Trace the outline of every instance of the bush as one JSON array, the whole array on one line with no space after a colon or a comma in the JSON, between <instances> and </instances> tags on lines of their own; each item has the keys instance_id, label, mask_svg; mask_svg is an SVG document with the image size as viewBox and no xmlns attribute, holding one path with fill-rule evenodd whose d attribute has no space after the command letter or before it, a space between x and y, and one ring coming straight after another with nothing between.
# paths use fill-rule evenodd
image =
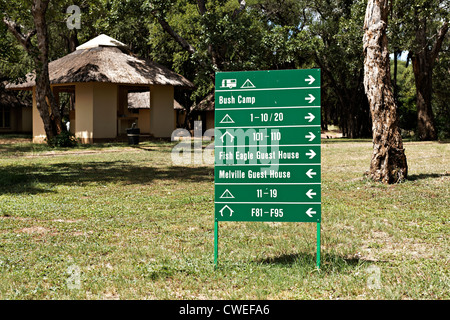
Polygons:
<instances>
[{"instance_id":1,"label":"bush","mask_svg":"<svg viewBox=\"0 0 450 320\"><path fill-rule=\"evenodd\" d=\"M57 147L73 147L77 146L78 142L74 134L73 134L68 131L64 131L62 132L54 138L54 142L53 145Z\"/></svg>"}]
</instances>

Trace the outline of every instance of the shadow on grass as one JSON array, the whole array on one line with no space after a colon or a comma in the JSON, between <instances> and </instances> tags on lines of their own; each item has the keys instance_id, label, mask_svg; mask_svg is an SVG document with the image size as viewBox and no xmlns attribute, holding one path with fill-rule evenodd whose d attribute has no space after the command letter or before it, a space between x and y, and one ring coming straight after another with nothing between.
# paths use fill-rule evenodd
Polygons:
<instances>
[{"instance_id":1,"label":"shadow on grass","mask_svg":"<svg viewBox=\"0 0 450 320\"><path fill-rule=\"evenodd\" d=\"M89 162L80 163L78 162L70 162L39 166L33 165L12 165L0 168L0 194L40 193L53 191L41 186L70 185L86 183L109 183L113 182L125 184L148 184L156 180L167 180L193 182L210 181L214 181L214 169L210 167L187 167L175 166L162 168L141 166L137 163L133 163L117 160L119 161Z\"/></svg>"},{"instance_id":2,"label":"shadow on grass","mask_svg":"<svg viewBox=\"0 0 450 320\"><path fill-rule=\"evenodd\" d=\"M348 138L333 138L331 139L321 139L321 143L324 144L346 143L371 143L373 139L367 138L352 139Z\"/></svg>"},{"instance_id":3,"label":"shadow on grass","mask_svg":"<svg viewBox=\"0 0 450 320\"><path fill-rule=\"evenodd\" d=\"M448 173L443 174L435 173L430 173L426 174L418 174L408 175L407 181L415 181L423 179L433 178L437 178L446 177L450 176L450 174Z\"/></svg>"},{"instance_id":4,"label":"shadow on grass","mask_svg":"<svg viewBox=\"0 0 450 320\"><path fill-rule=\"evenodd\" d=\"M161 151L165 151L165 148L170 148L174 146L174 142L163 140L153 140L143 141L138 145L130 145L124 141L118 139L110 141L98 142L91 144L79 144L73 148L55 147L51 147L44 143L41 144L33 143L29 141L21 141L14 143L2 143L1 136L0 137L0 154L19 156L28 153L40 153L44 152L67 151L75 152L79 151L105 149L112 147L120 148L121 147L126 148L130 147L148 151L156 150Z\"/></svg>"},{"instance_id":5,"label":"shadow on grass","mask_svg":"<svg viewBox=\"0 0 450 320\"><path fill-rule=\"evenodd\" d=\"M320 270L327 272L328 271L342 271L357 267L363 264L371 263L375 263L376 261L369 260L362 258L342 256L321 252ZM299 264L303 266L307 266L316 267L316 254L307 253L301 252L303 253L289 254L285 254L256 261L257 263L261 264L284 265L288 265Z\"/></svg>"}]
</instances>

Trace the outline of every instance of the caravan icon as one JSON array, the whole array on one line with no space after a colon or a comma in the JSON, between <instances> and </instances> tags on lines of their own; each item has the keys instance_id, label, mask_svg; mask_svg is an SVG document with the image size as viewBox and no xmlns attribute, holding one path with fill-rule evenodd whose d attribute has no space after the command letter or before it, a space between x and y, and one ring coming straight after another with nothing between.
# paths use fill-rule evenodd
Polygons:
<instances>
[{"instance_id":1,"label":"caravan icon","mask_svg":"<svg viewBox=\"0 0 450 320\"><path fill-rule=\"evenodd\" d=\"M221 88L227 88L231 89L236 87L237 85L237 80L235 79L223 79L222 82Z\"/></svg>"}]
</instances>

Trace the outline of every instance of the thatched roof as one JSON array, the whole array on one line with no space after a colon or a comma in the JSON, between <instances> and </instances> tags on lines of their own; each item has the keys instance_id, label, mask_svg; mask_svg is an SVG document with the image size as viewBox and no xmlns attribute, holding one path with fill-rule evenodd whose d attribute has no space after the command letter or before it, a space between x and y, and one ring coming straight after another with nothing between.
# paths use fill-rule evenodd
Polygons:
<instances>
[{"instance_id":1,"label":"thatched roof","mask_svg":"<svg viewBox=\"0 0 450 320\"><path fill-rule=\"evenodd\" d=\"M174 100L174 109L177 110L183 110L185 109L178 101Z\"/></svg>"},{"instance_id":2,"label":"thatched roof","mask_svg":"<svg viewBox=\"0 0 450 320\"><path fill-rule=\"evenodd\" d=\"M106 36L102 35L78 47L77 50L61 58L49 63L50 84L64 84L82 82L105 82L121 84L148 85L168 85L193 88L194 84L182 76L174 72L163 66L151 61L141 59L129 53L122 43ZM29 74L25 83L17 84L8 84L7 89L30 89L35 85L34 74Z\"/></svg>"},{"instance_id":3,"label":"thatched roof","mask_svg":"<svg viewBox=\"0 0 450 320\"><path fill-rule=\"evenodd\" d=\"M128 108L131 109L150 109L150 92L148 91L146 92L130 92L127 94Z\"/></svg>"},{"instance_id":4,"label":"thatched roof","mask_svg":"<svg viewBox=\"0 0 450 320\"><path fill-rule=\"evenodd\" d=\"M148 91L144 92L130 92L127 94L128 108L131 109L149 109L151 108L150 103L150 93L151 92ZM177 110L182 110L184 109L175 99L174 101L174 109Z\"/></svg>"},{"instance_id":5,"label":"thatched roof","mask_svg":"<svg viewBox=\"0 0 450 320\"><path fill-rule=\"evenodd\" d=\"M215 109L215 98L214 93L210 93L198 104L192 109L195 111L214 111Z\"/></svg>"},{"instance_id":6,"label":"thatched roof","mask_svg":"<svg viewBox=\"0 0 450 320\"><path fill-rule=\"evenodd\" d=\"M17 93L5 90L4 89L2 85L0 85L0 106L5 107L31 107L32 104L29 96L23 97L18 97Z\"/></svg>"}]
</instances>

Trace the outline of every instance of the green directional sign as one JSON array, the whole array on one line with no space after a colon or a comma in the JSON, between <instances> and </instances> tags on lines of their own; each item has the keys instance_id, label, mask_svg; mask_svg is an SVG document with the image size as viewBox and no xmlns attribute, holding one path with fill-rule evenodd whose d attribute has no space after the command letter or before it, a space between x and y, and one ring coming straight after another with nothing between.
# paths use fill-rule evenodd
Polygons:
<instances>
[{"instance_id":1,"label":"green directional sign","mask_svg":"<svg viewBox=\"0 0 450 320\"><path fill-rule=\"evenodd\" d=\"M215 163L217 167L224 164L235 165L260 164L267 165L274 164L278 164L282 165L287 164L309 164L307 163L317 164L320 157L320 145L313 145L309 144L301 145L286 145L280 146L275 144L273 145L256 145L224 146L216 145L215 150Z\"/></svg>"},{"instance_id":2,"label":"green directional sign","mask_svg":"<svg viewBox=\"0 0 450 320\"><path fill-rule=\"evenodd\" d=\"M290 126L297 125L320 126L320 107L299 107L276 108L228 108L216 110L215 116L218 118L219 122L218 124L222 127L228 128L228 127L232 128L236 126L236 123L245 123L252 126Z\"/></svg>"},{"instance_id":3,"label":"green directional sign","mask_svg":"<svg viewBox=\"0 0 450 320\"><path fill-rule=\"evenodd\" d=\"M287 203L264 203L252 204L248 203L230 204L224 204L219 211L219 215L221 216L221 221L267 221L288 222L317 222L316 215L320 213L320 203L293 203L289 202Z\"/></svg>"},{"instance_id":4,"label":"green directional sign","mask_svg":"<svg viewBox=\"0 0 450 320\"><path fill-rule=\"evenodd\" d=\"M216 73L215 93L215 218L216 244L218 221L261 221L284 222L316 222L318 226L318 243L320 237L321 207L321 192L320 121L321 117L320 100L320 69L308 70L278 70L268 71L222 72Z\"/></svg>"},{"instance_id":5,"label":"green directional sign","mask_svg":"<svg viewBox=\"0 0 450 320\"><path fill-rule=\"evenodd\" d=\"M302 184L259 184L238 184L234 185L217 183L215 187L215 197L218 203L223 203L230 204L248 202L256 203L261 202L279 202L281 203L292 202L292 194L296 193L296 203L304 203L309 202L316 203L321 201L320 183Z\"/></svg>"},{"instance_id":6,"label":"green directional sign","mask_svg":"<svg viewBox=\"0 0 450 320\"><path fill-rule=\"evenodd\" d=\"M320 106L320 88L283 88L256 90L258 89L244 88L246 89L228 90L227 89L215 91L220 95L216 95L215 107L226 108L240 107L245 108L254 107L260 107L264 108L269 106L274 107L278 106L287 107L298 106L302 105L311 107L316 106ZM283 94L278 94L274 95L274 89Z\"/></svg>"},{"instance_id":7,"label":"green directional sign","mask_svg":"<svg viewBox=\"0 0 450 320\"><path fill-rule=\"evenodd\" d=\"M271 183L281 183L285 184L300 183L320 183L320 164L289 164L283 165L278 165L216 165L215 170L215 183L226 183L230 184L253 183L258 184ZM297 195L293 193L292 196L294 201Z\"/></svg>"},{"instance_id":8,"label":"green directional sign","mask_svg":"<svg viewBox=\"0 0 450 320\"><path fill-rule=\"evenodd\" d=\"M272 145L278 145L282 146L291 145L316 145L320 144L320 125L314 126L295 125L289 126L249 126L241 125L243 126L230 128L218 127L215 128L215 147L226 146L259 145L259 146Z\"/></svg>"}]
</instances>

